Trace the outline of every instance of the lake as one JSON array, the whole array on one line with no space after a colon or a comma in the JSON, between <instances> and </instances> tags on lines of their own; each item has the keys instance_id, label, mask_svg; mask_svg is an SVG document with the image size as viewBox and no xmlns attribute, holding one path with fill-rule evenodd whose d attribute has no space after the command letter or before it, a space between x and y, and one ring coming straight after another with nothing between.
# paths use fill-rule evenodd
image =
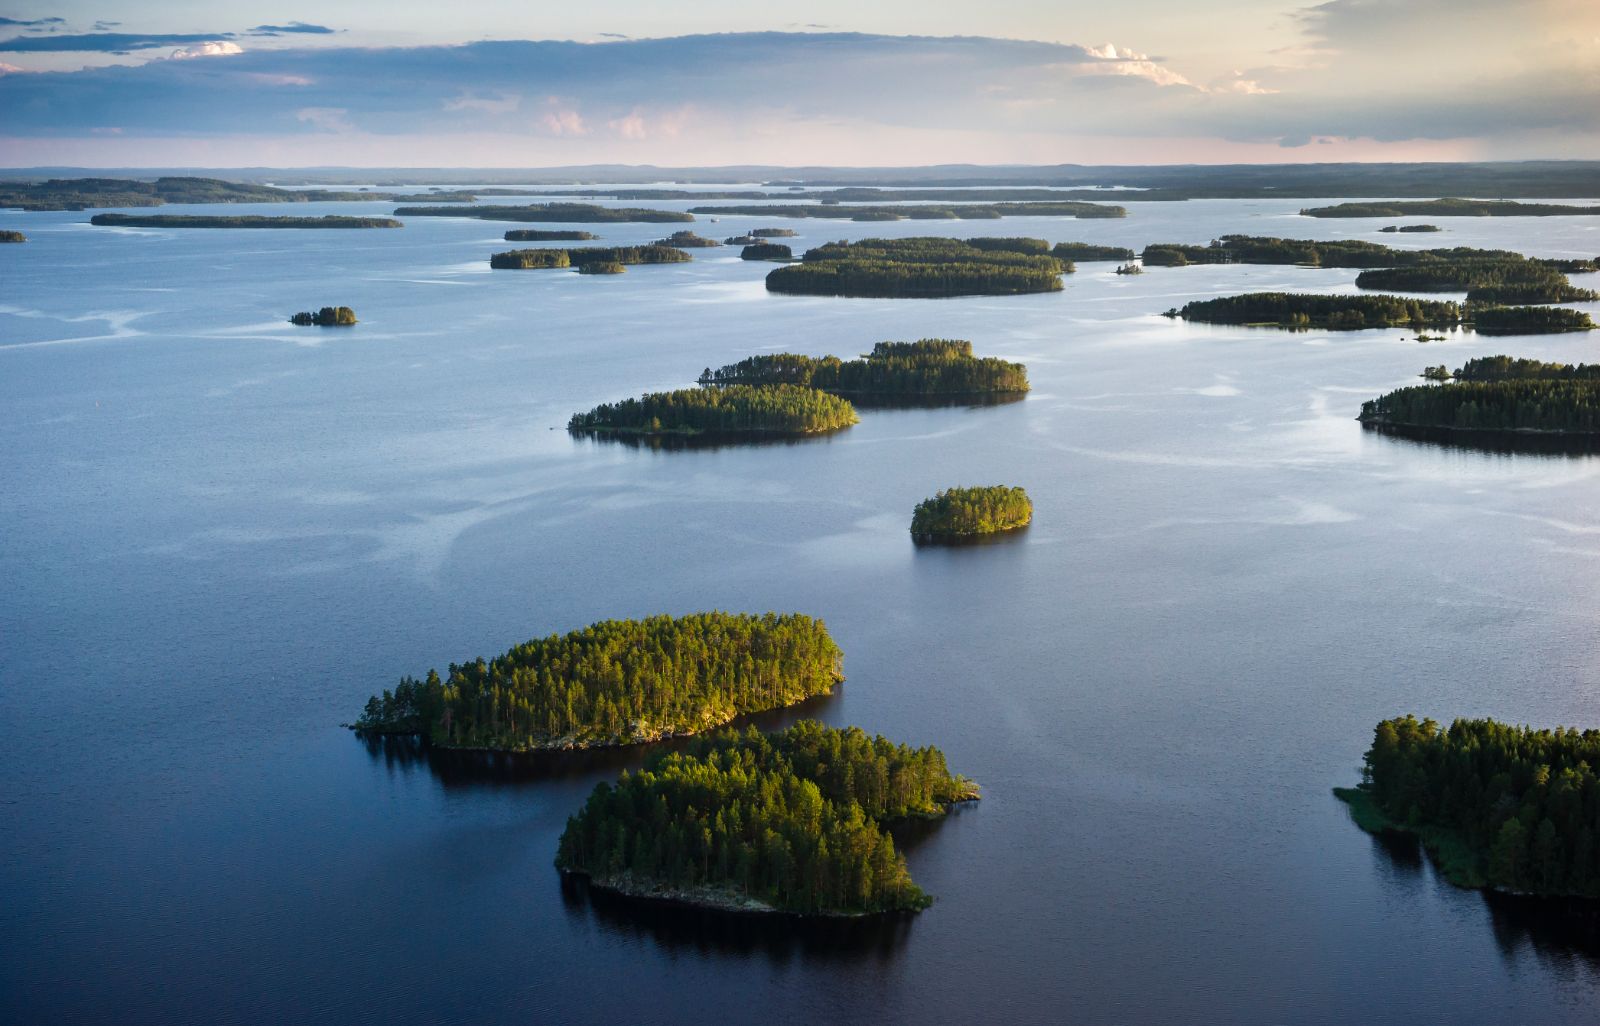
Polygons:
<instances>
[{"instance_id":1,"label":"lake","mask_svg":"<svg viewBox=\"0 0 1600 1026\"><path fill-rule=\"evenodd\" d=\"M33 241L0 248L0 773L0 1017L9 1022L1298 1022L1592 1023L1600 996L1600 944L1568 925L1449 886L1414 852L1361 833L1329 789L1355 782L1376 721L1400 713L1600 727L1600 458L1476 452L1365 433L1354 419L1362 400L1413 381L1425 366L1496 354L1595 362L1595 337L1449 337L1423 346L1399 330L1301 333L1184 324L1158 315L1193 298L1255 290L1353 291L1354 270L1207 265L1118 277L1109 263L1082 264L1059 294L936 301L774 297L732 247L610 278L487 268L509 223L417 218L390 232L92 229L81 212L0 215ZM904 842L913 877L938 900L917 918L833 929L632 906L564 884L552 865L558 834L591 789L648 751L482 766L359 739L339 727L393 681L601 619L711 609L820 615L845 652L846 685L804 712L943 751L985 798ZM863 410L859 426L802 444L662 451L567 435L566 417L600 402L691 383L702 370L766 350L854 356L882 339L971 338L978 353L1026 362L1034 388L1025 402L981 408ZM1377 235L1385 220L1313 220L1290 200L1133 203L1128 219L857 223L702 216L694 229L719 238L770 224L798 229L794 247L889 234L1019 235L1129 245L1251 234L1509 248L1551 258L1600 254L1600 218L1437 219L1445 235ZM1036 503L1030 530L997 545L918 549L907 532L912 506L944 486L1022 484ZM387 204L165 208L162 213L387 214ZM291 328L291 312L342 303L362 319L353 329ZM650 242L674 225L599 225L604 245Z\"/></svg>"}]
</instances>

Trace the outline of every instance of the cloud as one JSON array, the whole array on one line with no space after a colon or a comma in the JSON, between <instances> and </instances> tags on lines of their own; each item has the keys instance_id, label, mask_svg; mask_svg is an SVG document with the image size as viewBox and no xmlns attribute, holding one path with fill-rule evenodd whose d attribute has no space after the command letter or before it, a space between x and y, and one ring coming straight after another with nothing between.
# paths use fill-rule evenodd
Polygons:
<instances>
[{"instance_id":1,"label":"cloud","mask_svg":"<svg viewBox=\"0 0 1600 1026\"><path fill-rule=\"evenodd\" d=\"M345 108L321 107L303 107L294 112L296 120L321 132L345 134L355 130L348 118L349 110Z\"/></svg>"},{"instance_id":2,"label":"cloud","mask_svg":"<svg viewBox=\"0 0 1600 1026\"><path fill-rule=\"evenodd\" d=\"M66 20L60 17L49 17L29 20L0 17L0 26L21 27L37 27L64 24Z\"/></svg>"},{"instance_id":3,"label":"cloud","mask_svg":"<svg viewBox=\"0 0 1600 1026\"><path fill-rule=\"evenodd\" d=\"M249 30L249 35L264 36L278 36L290 34L334 34L337 30L324 26L296 21L292 21L286 25L259 25Z\"/></svg>"},{"instance_id":4,"label":"cloud","mask_svg":"<svg viewBox=\"0 0 1600 1026\"><path fill-rule=\"evenodd\" d=\"M516 111L520 106L522 97L517 94L498 93L491 96L480 96L470 93L464 93L454 99L445 101L442 108L449 111L477 111L494 114L504 114Z\"/></svg>"},{"instance_id":5,"label":"cloud","mask_svg":"<svg viewBox=\"0 0 1600 1026\"><path fill-rule=\"evenodd\" d=\"M40 37L16 37L0 41L0 52L24 53L61 52L94 52L115 53L212 42L232 38L234 33L182 34L153 34L94 33L87 34Z\"/></svg>"},{"instance_id":6,"label":"cloud","mask_svg":"<svg viewBox=\"0 0 1600 1026\"><path fill-rule=\"evenodd\" d=\"M610 32L602 32L597 35L602 38L606 38L618 40L627 40L633 37L625 34Z\"/></svg>"},{"instance_id":7,"label":"cloud","mask_svg":"<svg viewBox=\"0 0 1600 1026\"><path fill-rule=\"evenodd\" d=\"M230 41L209 41L194 47L188 47L175 50L169 55L171 60L182 60L206 57L239 55L245 52L238 44Z\"/></svg>"},{"instance_id":8,"label":"cloud","mask_svg":"<svg viewBox=\"0 0 1600 1026\"><path fill-rule=\"evenodd\" d=\"M108 21L100 20L93 23L93 29L97 32L101 32L121 26L123 22L117 21Z\"/></svg>"},{"instance_id":9,"label":"cloud","mask_svg":"<svg viewBox=\"0 0 1600 1026\"><path fill-rule=\"evenodd\" d=\"M4 62L0 62L0 75L23 73L26 69Z\"/></svg>"}]
</instances>

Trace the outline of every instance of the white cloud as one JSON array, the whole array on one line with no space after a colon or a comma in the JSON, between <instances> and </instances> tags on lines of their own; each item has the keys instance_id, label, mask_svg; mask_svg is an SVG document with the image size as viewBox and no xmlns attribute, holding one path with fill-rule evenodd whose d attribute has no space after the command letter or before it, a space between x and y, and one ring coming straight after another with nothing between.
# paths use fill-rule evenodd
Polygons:
<instances>
[{"instance_id":1,"label":"white cloud","mask_svg":"<svg viewBox=\"0 0 1600 1026\"><path fill-rule=\"evenodd\" d=\"M520 107L522 98L519 94L507 93L496 93L491 96L480 96L468 93L464 93L454 99L446 101L443 106L446 111L479 111L490 114L501 114L514 112Z\"/></svg>"},{"instance_id":2,"label":"white cloud","mask_svg":"<svg viewBox=\"0 0 1600 1026\"><path fill-rule=\"evenodd\" d=\"M234 42L226 41L210 41L191 47L186 47L176 50L170 55L170 59L181 60L205 57L238 55L244 53L244 49Z\"/></svg>"},{"instance_id":3,"label":"white cloud","mask_svg":"<svg viewBox=\"0 0 1600 1026\"><path fill-rule=\"evenodd\" d=\"M354 131L354 127L347 119L348 109L327 107L306 107L296 111L296 119L300 122L308 124L324 132L339 133L349 133Z\"/></svg>"}]
</instances>

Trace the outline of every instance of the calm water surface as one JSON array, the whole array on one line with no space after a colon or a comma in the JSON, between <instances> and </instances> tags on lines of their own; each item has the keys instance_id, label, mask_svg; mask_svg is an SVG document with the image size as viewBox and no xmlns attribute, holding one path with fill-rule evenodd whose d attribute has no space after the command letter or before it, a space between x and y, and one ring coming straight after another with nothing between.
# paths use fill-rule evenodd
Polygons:
<instances>
[{"instance_id":1,"label":"calm water surface","mask_svg":"<svg viewBox=\"0 0 1600 1026\"><path fill-rule=\"evenodd\" d=\"M1426 365L1492 354L1595 361L1587 336L1403 341L1401 331L1301 334L1184 325L1155 315L1190 298L1259 289L1350 291L1354 271L1204 266L1121 278L1087 263L1057 295L930 302L775 298L730 248L611 279L487 269L506 224L415 218L397 232L95 230L77 213L7 214L33 242L0 248L0 797L0 1019L10 1022L1376 1022L1591 1023L1600 999L1600 948L1550 923L1445 885L1415 854L1359 832L1328 789L1352 782L1376 720L1399 713L1600 725L1600 459L1476 453L1365 434L1353 420L1361 400L1410 381ZM801 611L824 617L846 653L847 685L808 713L943 750L986 796L906 846L913 874L939 901L915 920L835 931L630 908L565 887L550 864L563 823L593 786L646 753L483 769L360 741L338 727L394 679L603 618L709 609ZM766 350L853 355L880 339L970 337L980 352L1027 362L1035 389L1026 402L980 409L872 410L847 433L803 444L666 453L567 436L567 415ZM1299 219L1300 201L1139 204L1126 221L798 222L797 247L876 234L1015 234L1127 244L1203 241L1230 231L1427 245L1491 245L1556 257L1600 254L1600 219L1455 219L1430 238L1378 236L1379 222ZM913 504L942 486L1020 483L1036 501L1035 525L1006 545L916 549L905 530ZM289 312L342 302L363 319L350 331L290 328ZM605 225L607 243L649 242L671 226ZM721 238L772 222L730 217L695 228ZM318 212L372 213L381 205L317 204Z\"/></svg>"}]
</instances>

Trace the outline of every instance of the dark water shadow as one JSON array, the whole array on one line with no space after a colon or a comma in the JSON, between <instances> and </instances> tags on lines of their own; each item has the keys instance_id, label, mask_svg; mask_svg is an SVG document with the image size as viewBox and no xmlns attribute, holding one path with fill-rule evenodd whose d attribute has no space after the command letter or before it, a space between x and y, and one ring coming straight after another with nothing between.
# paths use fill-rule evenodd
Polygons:
<instances>
[{"instance_id":1,"label":"dark water shadow","mask_svg":"<svg viewBox=\"0 0 1600 1026\"><path fill-rule=\"evenodd\" d=\"M954 549L958 550L1016 543L1024 539L1028 532L1030 524L1000 532L978 535L947 537L920 535L912 535L913 546L918 550L933 549Z\"/></svg>"},{"instance_id":2,"label":"dark water shadow","mask_svg":"<svg viewBox=\"0 0 1600 1026\"><path fill-rule=\"evenodd\" d=\"M769 432L705 432L693 435L677 434L651 434L600 432L568 429L574 440L600 446L613 444L654 451L714 450L733 447L772 447L805 445L828 441L849 427L829 431L800 435L786 435Z\"/></svg>"},{"instance_id":3,"label":"dark water shadow","mask_svg":"<svg viewBox=\"0 0 1600 1026\"><path fill-rule=\"evenodd\" d=\"M447 789L530 787L550 782L579 780L597 776L615 776L625 769L632 770L656 756L685 748L694 738L674 738L647 744L565 751L515 752L471 751L435 748L416 736L358 736L374 762L382 762L389 770L425 768ZM843 685L828 693L791 706L736 718L722 729L744 729L752 726L767 733L784 729L803 719L820 718L840 701Z\"/></svg>"},{"instance_id":4,"label":"dark water shadow","mask_svg":"<svg viewBox=\"0 0 1600 1026\"><path fill-rule=\"evenodd\" d=\"M1512 455L1529 455L1576 458L1600 453L1600 435L1584 435L1447 429L1361 422L1366 431L1413 445Z\"/></svg>"},{"instance_id":5,"label":"dark water shadow","mask_svg":"<svg viewBox=\"0 0 1600 1026\"><path fill-rule=\"evenodd\" d=\"M560 874L562 908L574 925L590 921L606 932L648 938L669 954L673 952L765 957L774 964L854 964L871 957L886 962L902 950L914 924L915 913L896 913L856 918L826 918L767 913L746 913L700 908L681 903L628 896L591 886L584 877Z\"/></svg>"}]
</instances>

